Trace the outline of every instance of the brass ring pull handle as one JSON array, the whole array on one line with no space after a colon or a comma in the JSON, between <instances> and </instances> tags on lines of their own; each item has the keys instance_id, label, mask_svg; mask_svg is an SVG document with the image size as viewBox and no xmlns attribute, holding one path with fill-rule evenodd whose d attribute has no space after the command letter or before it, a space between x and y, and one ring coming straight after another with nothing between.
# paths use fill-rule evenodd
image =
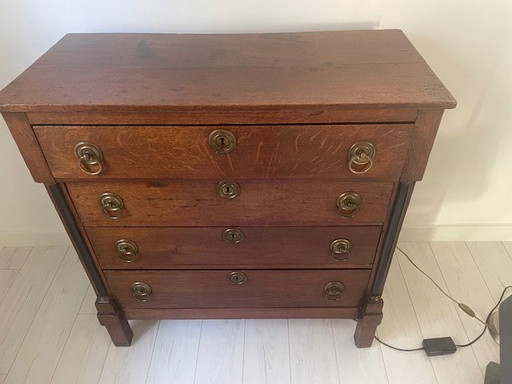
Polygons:
<instances>
[{"instance_id":1,"label":"brass ring pull handle","mask_svg":"<svg viewBox=\"0 0 512 384\"><path fill-rule=\"evenodd\" d=\"M240 285L244 284L247 280L248 279L246 274L242 272L232 272L228 274L227 279L229 282L230 283L234 285Z\"/></svg>"},{"instance_id":2,"label":"brass ring pull handle","mask_svg":"<svg viewBox=\"0 0 512 384\"><path fill-rule=\"evenodd\" d=\"M349 218L356 216L359 212L361 203L362 201L361 197L358 193L354 192L345 192L338 197L337 201L337 205L340 215L344 217Z\"/></svg>"},{"instance_id":3,"label":"brass ring pull handle","mask_svg":"<svg viewBox=\"0 0 512 384\"><path fill-rule=\"evenodd\" d=\"M341 262L345 261L349 258L351 253L352 245L351 241L343 238L344 239L336 239L330 244L330 248L333 258L337 261L341 261Z\"/></svg>"},{"instance_id":4,"label":"brass ring pull handle","mask_svg":"<svg viewBox=\"0 0 512 384\"><path fill-rule=\"evenodd\" d=\"M238 228L227 228L223 233L223 239L227 242L233 244L237 244L243 241L244 239L244 234L242 230Z\"/></svg>"},{"instance_id":5,"label":"brass ring pull handle","mask_svg":"<svg viewBox=\"0 0 512 384\"><path fill-rule=\"evenodd\" d=\"M350 171L355 174L363 174L367 172L372 168L373 164L373 159L375 156L376 152L375 148L373 144L367 141L360 141L353 144L350 148L348 152L348 158L349 162L348 166Z\"/></svg>"},{"instance_id":6,"label":"brass ring pull handle","mask_svg":"<svg viewBox=\"0 0 512 384\"><path fill-rule=\"evenodd\" d=\"M208 143L211 149L215 152L221 154L225 154L230 152L234 150L236 146L236 139L234 135L231 131L224 129L218 129L211 132L208 139Z\"/></svg>"},{"instance_id":7,"label":"brass ring pull handle","mask_svg":"<svg viewBox=\"0 0 512 384\"><path fill-rule=\"evenodd\" d=\"M77 158L79 167L83 172L89 175L96 175L100 174L103 170L103 156L102 152L98 146L94 144L86 142L79 142L74 148L75 157Z\"/></svg>"},{"instance_id":8,"label":"brass ring pull handle","mask_svg":"<svg viewBox=\"0 0 512 384\"><path fill-rule=\"evenodd\" d=\"M237 197L241 194L241 188L239 184L235 182L222 182L224 181L220 182L216 185L216 191L219 196L226 199L233 199Z\"/></svg>"},{"instance_id":9,"label":"brass ring pull handle","mask_svg":"<svg viewBox=\"0 0 512 384\"><path fill-rule=\"evenodd\" d=\"M135 282L131 287L134 297L139 300L144 302L148 301L151 297L152 293L152 289L148 284L141 282Z\"/></svg>"},{"instance_id":10,"label":"brass ring pull handle","mask_svg":"<svg viewBox=\"0 0 512 384\"><path fill-rule=\"evenodd\" d=\"M103 193L99 198L99 204L102 209L102 213L108 218L114 220L121 219L124 215L124 204L122 198L118 195L114 193Z\"/></svg>"},{"instance_id":11,"label":"brass ring pull handle","mask_svg":"<svg viewBox=\"0 0 512 384\"><path fill-rule=\"evenodd\" d=\"M116 247L118 254L119 258L123 261L128 263L132 262L136 260L136 255L138 251L138 246L132 240L121 239L116 242Z\"/></svg>"},{"instance_id":12,"label":"brass ring pull handle","mask_svg":"<svg viewBox=\"0 0 512 384\"><path fill-rule=\"evenodd\" d=\"M326 297L326 299L332 301L337 301L341 300L343 293L344 289L344 285L341 282L337 281L332 281L328 283L325 285L324 290Z\"/></svg>"}]
</instances>

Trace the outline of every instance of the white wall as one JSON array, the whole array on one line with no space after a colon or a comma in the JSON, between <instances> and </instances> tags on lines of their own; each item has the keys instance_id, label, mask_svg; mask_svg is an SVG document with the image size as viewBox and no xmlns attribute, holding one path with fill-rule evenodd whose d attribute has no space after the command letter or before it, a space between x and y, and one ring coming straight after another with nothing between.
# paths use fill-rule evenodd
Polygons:
<instances>
[{"instance_id":1,"label":"white wall","mask_svg":"<svg viewBox=\"0 0 512 384\"><path fill-rule=\"evenodd\" d=\"M67 32L245 32L300 31L381 28L402 28L426 60L458 100L458 109L446 111L424 180L417 185L405 223L404 236L411 239L458 239L465 240L488 239L512 239L512 149L512 0L477 1L473 0L390 0L386 1L284 0L137 0L77 0L73 1L55 0L0 0L0 89L9 82ZM0 125L0 244L50 243L64 241L63 230L42 186L33 183L3 121Z\"/></svg>"}]
</instances>

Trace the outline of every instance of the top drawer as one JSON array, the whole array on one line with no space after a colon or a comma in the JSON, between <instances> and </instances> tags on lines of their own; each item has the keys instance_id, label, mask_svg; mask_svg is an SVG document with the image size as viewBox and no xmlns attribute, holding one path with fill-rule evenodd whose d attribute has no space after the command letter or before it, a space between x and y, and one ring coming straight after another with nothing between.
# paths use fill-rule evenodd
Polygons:
<instances>
[{"instance_id":1,"label":"top drawer","mask_svg":"<svg viewBox=\"0 0 512 384\"><path fill-rule=\"evenodd\" d=\"M132 178L272 178L358 178L395 179L399 177L404 163L413 126L409 124L353 125L233 126L35 126L34 129L55 179L107 178L111 179ZM78 143L93 144L97 149L97 153L90 147L84 147L76 153ZM371 161L365 156L368 146L376 150ZM358 149L350 150L356 143L360 143Z\"/></svg>"}]
</instances>

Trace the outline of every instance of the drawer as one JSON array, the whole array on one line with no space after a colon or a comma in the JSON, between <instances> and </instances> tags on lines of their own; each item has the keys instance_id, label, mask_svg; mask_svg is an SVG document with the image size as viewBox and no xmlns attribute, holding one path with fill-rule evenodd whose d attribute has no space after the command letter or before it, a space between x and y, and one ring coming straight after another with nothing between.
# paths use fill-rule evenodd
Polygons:
<instances>
[{"instance_id":1,"label":"drawer","mask_svg":"<svg viewBox=\"0 0 512 384\"><path fill-rule=\"evenodd\" d=\"M308 125L286 126L35 126L34 130L53 174L56 179L168 178L330 178L365 177L391 180L399 177L403 166L413 126L409 124L373 124L369 125ZM372 167L365 175L353 174L349 169L349 150L353 144L362 141L371 142L376 149ZM91 176L81 170L74 149L77 143L88 142L97 146L102 155L102 168L100 174ZM231 139L225 130L233 134L234 146L230 153L218 153L209 146L209 138L213 131L224 151L229 149ZM98 165L81 165L92 174L100 169ZM367 166L352 164L356 171L364 171Z\"/></svg>"},{"instance_id":2,"label":"drawer","mask_svg":"<svg viewBox=\"0 0 512 384\"><path fill-rule=\"evenodd\" d=\"M293 271L257 270L219 270L209 271L104 271L114 299L124 308L207 308L256 307L325 307L356 306L360 305L369 281L370 270L315 270ZM139 293L136 299L135 289ZM144 284L133 287L137 283ZM239 273L233 276L232 272Z\"/></svg>"},{"instance_id":3,"label":"drawer","mask_svg":"<svg viewBox=\"0 0 512 384\"><path fill-rule=\"evenodd\" d=\"M86 231L102 268L107 269L123 269L202 268L287 268L351 268L365 266L370 269L373 260L382 227L209 227L182 227L160 228L133 227L119 228L104 228L88 227Z\"/></svg>"},{"instance_id":4,"label":"drawer","mask_svg":"<svg viewBox=\"0 0 512 384\"><path fill-rule=\"evenodd\" d=\"M236 198L225 198L218 196L218 181L198 181L190 180L166 182L78 183L67 183L68 190L82 222L86 226L264 226L281 225L285 226L374 225L381 225L385 219L393 187L392 183L374 182L363 182L353 183L324 180L315 181L283 179L279 180L238 180L239 194ZM359 194L360 201L359 205L347 205L350 201L350 191ZM113 195L119 201L109 208L100 206L100 200L111 202ZM340 196L344 196L342 205L346 208L340 213L337 206Z\"/></svg>"}]
</instances>

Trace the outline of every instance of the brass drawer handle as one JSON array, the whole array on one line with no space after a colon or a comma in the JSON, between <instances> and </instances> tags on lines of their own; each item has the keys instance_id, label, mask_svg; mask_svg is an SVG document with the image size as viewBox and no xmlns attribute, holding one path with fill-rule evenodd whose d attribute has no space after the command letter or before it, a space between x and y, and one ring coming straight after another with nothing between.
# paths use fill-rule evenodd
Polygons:
<instances>
[{"instance_id":1,"label":"brass drawer handle","mask_svg":"<svg viewBox=\"0 0 512 384\"><path fill-rule=\"evenodd\" d=\"M141 282L135 282L131 287L134 297L139 300L144 302L149 300L151 297L152 293L152 289L148 284Z\"/></svg>"},{"instance_id":2,"label":"brass drawer handle","mask_svg":"<svg viewBox=\"0 0 512 384\"><path fill-rule=\"evenodd\" d=\"M326 295L326 299L332 301L337 301L341 300L343 293L344 289L344 285L341 282L337 281L332 281L328 283L327 283L325 287L324 286L324 291Z\"/></svg>"},{"instance_id":3,"label":"brass drawer handle","mask_svg":"<svg viewBox=\"0 0 512 384\"><path fill-rule=\"evenodd\" d=\"M235 182L222 182L224 181L220 182L216 185L216 191L219 196L226 199L233 199L237 197L241 194L241 188L239 184Z\"/></svg>"},{"instance_id":4,"label":"brass drawer handle","mask_svg":"<svg viewBox=\"0 0 512 384\"><path fill-rule=\"evenodd\" d=\"M372 168L373 164L373 158L375 157L376 151L374 146L371 142L365 141L360 141L353 144L348 151L349 169L352 173L357 174L363 174L367 172Z\"/></svg>"},{"instance_id":5,"label":"brass drawer handle","mask_svg":"<svg viewBox=\"0 0 512 384\"><path fill-rule=\"evenodd\" d=\"M344 239L336 239L330 244L330 248L333 258L337 261L345 261L349 258L351 253L352 245L351 241L343 238Z\"/></svg>"},{"instance_id":6,"label":"brass drawer handle","mask_svg":"<svg viewBox=\"0 0 512 384\"><path fill-rule=\"evenodd\" d=\"M231 284L236 285L240 285L244 284L247 280L247 276L245 273L241 272L232 272L228 274L227 279Z\"/></svg>"},{"instance_id":7,"label":"brass drawer handle","mask_svg":"<svg viewBox=\"0 0 512 384\"><path fill-rule=\"evenodd\" d=\"M231 131L224 129L218 129L211 132L208 139L208 143L210 147L213 151L217 153L222 154L228 153L234 150L236 146L236 139L234 135Z\"/></svg>"},{"instance_id":8,"label":"brass drawer handle","mask_svg":"<svg viewBox=\"0 0 512 384\"><path fill-rule=\"evenodd\" d=\"M87 142L79 142L74 148L75 157L77 158L79 167L83 172L89 175L96 175L100 174L103 170L103 156L102 152L98 146L94 144Z\"/></svg>"},{"instance_id":9,"label":"brass drawer handle","mask_svg":"<svg viewBox=\"0 0 512 384\"><path fill-rule=\"evenodd\" d=\"M233 244L237 244L243 241L244 239L244 234L242 230L238 228L227 228L223 233L223 239L227 242Z\"/></svg>"},{"instance_id":10,"label":"brass drawer handle","mask_svg":"<svg viewBox=\"0 0 512 384\"><path fill-rule=\"evenodd\" d=\"M133 241L125 239L121 239L116 242L116 247L118 254L119 258L123 261L128 263L132 262L136 260L136 255L138 251L138 246Z\"/></svg>"},{"instance_id":11,"label":"brass drawer handle","mask_svg":"<svg viewBox=\"0 0 512 384\"><path fill-rule=\"evenodd\" d=\"M337 205L340 215L344 217L350 218L355 216L359 213L360 207L362 201L361 197L358 193L354 192L345 192L338 197L337 201Z\"/></svg>"},{"instance_id":12,"label":"brass drawer handle","mask_svg":"<svg viewBox=\"0 0 512 384\"><path fill-rule=\"evenodd\" d=\"M114 193L103 193L99 198L99 204L102 209L102 213L108 218L114 220L121 219L124 215L124 204L122 198L118 195Z\"/></svg>"}]
</instances>

